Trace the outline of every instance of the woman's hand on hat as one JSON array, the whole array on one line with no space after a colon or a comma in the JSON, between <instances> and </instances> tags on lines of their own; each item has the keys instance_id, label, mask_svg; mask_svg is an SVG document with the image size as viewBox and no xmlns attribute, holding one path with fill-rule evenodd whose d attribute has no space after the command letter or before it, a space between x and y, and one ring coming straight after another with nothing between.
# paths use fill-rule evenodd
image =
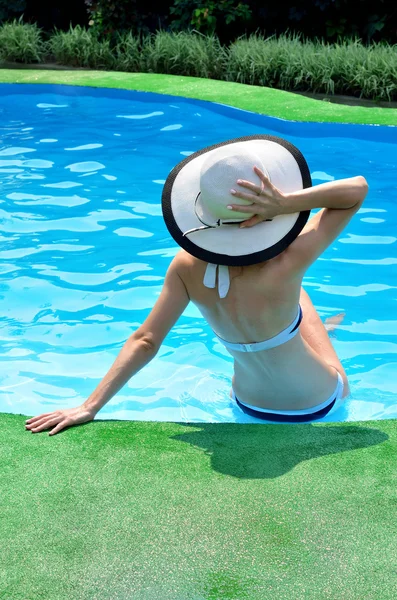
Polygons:
<instances>
[{"instance_id":1,"label":"woman's hand on hat","mask_svg":"<svg viewBox=\"0 0 397 600\"><path fill-rule=\"evenodd\" d=\"M284 196L282 192L271 183L269 179L256 165L253 169L261 181L261 185L259 186L251 182L244 180L237 180L238 185L253 193L251 193L235 190L231 190L232 195L238 198L250 201L251 205L233 204L227 207L240 212L254 215L241 224L239 228L247 227L251 227L267 219L271 219L283 212L283 204Z\"/></svg>"}]
</instances>

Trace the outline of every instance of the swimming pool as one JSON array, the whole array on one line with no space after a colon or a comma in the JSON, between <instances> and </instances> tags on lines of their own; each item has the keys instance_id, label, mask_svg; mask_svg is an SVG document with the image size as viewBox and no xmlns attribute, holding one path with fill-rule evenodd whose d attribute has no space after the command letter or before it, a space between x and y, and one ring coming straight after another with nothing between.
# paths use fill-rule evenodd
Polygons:
<instances>
[{"instance_id":1,"label":"swimming pool","mask_svg":"<svg viewBox=\"0 0 397 600\"><path fill-rule=\"evenodd\" d=\"M168 264L178 250L162 220L160 202L162 185L170 169L182 158L204 146L239 136L260 133L281 135L300 148L308 162L314 183L363 173L371 186L367 202L339 238L308 271L304 284L322 318L345 312L343 323L331 336L348 374L353 395L340 410L322 421L351 421L397 417L397 323L395 319L397 246L395 238L397 142L397 128L385 127L292 123L210 103L145 93L60 86L4 84L0 86L1 105L0 186L0 293L1 325L0 412L34 415L82 403L103 377L130 333L142 323L158 296ZM96 418L206 422L257 422L235 407L229 397L232 361L192 304L168 335L158 355L99 412Z\"/></svg>"}]
</instances>

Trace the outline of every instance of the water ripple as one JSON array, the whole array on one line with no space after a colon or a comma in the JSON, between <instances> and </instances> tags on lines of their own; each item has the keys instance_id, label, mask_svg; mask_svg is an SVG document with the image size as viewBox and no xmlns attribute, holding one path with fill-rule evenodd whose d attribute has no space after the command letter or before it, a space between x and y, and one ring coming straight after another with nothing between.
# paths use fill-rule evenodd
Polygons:
<instances>
[{"instance_id":1,"label":"water ripple","mask_svg":"<svg viewBox=\"0 0 397 600\"><path fill-rule=\"evenodd\" d=\"M138 120L150 118L154 116L160 116L164 115L164 112L160 111L155 111L150 113L144 114L123 115L116 115L116 118L122 118L127 119Z\"/></svg>"},{"instance_id":2,"label":"water ripple","mask_svg":"<svg viewBox=\"0 0 397 600\"><path fill-rule=\"evenodd\" d=\"M40 159L28 159L30 160L26 160L23 162L23 166L34 168L39 168L48 169L54 166L54 162L52 161Z\"/></svg>"},{"instance_id":3,"label":"water ripple","mask_svg":"<svg viewBox=\"0 0 397 600\"><path fill-rule=\"evenodd\" d=\"M13 193L6 196L8 198L15 201L13 202L18 205L43 205L66 206L70 207L77 206L90 202L89 198L84 198L76 195L70 196L52 196L17 193ZM17 202L22 201L24 202Z\"/></svg>"},{"instance_id":4,"label":"water ripple","mask_svg":"<svg viewBox=\"0 0 397 600\"><path fill-rule=\"evenodd\" d=\"M12 147L1 150L0 151L0 156L13 156L21 154L24 154L32 152L36 152L36 149L21 147Z\"/></svg>"},{"instance_id":5,"label":"water ripple","mask_svg":"<svg viewBox=\"0 0 397 600\"><path fill-rule=\"evenodd\" d=\"M66 166L65 168L70 170L71 172L86 173L99 170L105 168L105 165L101 163L93 161L88 161L84 162L74 163Z\"/></svg>"},{"instance_id":6,"label":"water ripple","mask_svg":"<svg viewBox=\"0 0 397 600\"><path fill-rule=\"evenodd\" d=\"M64 148L64 150L69 151L78 151L95 149L103 147L103 144L85 144L87 145L82 145L74 147L66 148Z\"/></svg>"},{"instance_id":7,"label":"water ripple","mask_svg":"<svg viewBox=\"0 0 397 600\"><path fill-rule=\"evenodd\" d=\"M198 107L182 100L174 104L152 101L144 94L122 98L68 97L46 92L46 85L34 94L11 94L9 85L1 103L2 121L0 220L0 342L4 369L0 369L0 410L31 415L83 402L104 376L127 338L142 325L159 296L169 262L178 251L161 218L161 193L166 177L176 163L202 147L247 134L246 121L212 112L207 104ZM292 128L287 138L301 149L309 164L313 181L333 181L365 170L370 190L368 199L342 234L308 270L303 282L322 318L344 312L344 319L330 337L351 381L352 396L331 420L360 420L370 418L397 418L397 353L395 223L395 175L397 164L397 144L331 137L296 137ZM152 362L139 372L102 410L97 418L147 419L204 422L256 422L236 409L229 396L233 359L218 342L196 306L189 304ZM278 134L259 118L249 124L249 133ZM70 163L70 152L78 152L79 162Z\"/></svg>"},{"instance_id":8,"label":"water ripple","mask_svg":"<svg viewBox=\"0 0 397 600\"><path fill-rule=\"evenodd\" d=\"M58 104L44 103L40 103L36 105L38 108L42 108L46 109L51 108L66 108L70 105L66 104Z\"/></svg>"},{"instance_id":9,"label":"water ripple","mask_svg":"<svg viewBox=\"0 0 397 600\"><path fill-rule=\"evenodd\" d=\"M396 237L390 236L383 236L377 235L379 236L358 235L350 233L349 232L348 237L339 239L339 243L352 244L369 244L373 245L386 244L393 244L397 239Z\"/></svg>"},{"instance_id":10,"label":"water ripple","mask_svg":"<svg viewBox=\"0 0 397 600\"><path fill-rule=\"evenodd\" d=\"M171 124L173 125L166 126L160 129L160 131L172 131L177 130L182 128L184 126L181 124Z\"/></svg>"},{"instance_id":11,"label":"water ripple","mask_svg":"<svg viewBox=\"0 0 397 600\"><path fill-rule=\"evenodd\" d=\"M84 185L82 183L67 181L61 181L63 182L49 183L45 184L41 184L41 187L57 188L62 189L67 189L80 186Z\"/></svg>"},{"instance_id":12,"label":"water ripple","mask_svg":"<svg viewBox=\"0 0 397 600\"><path fill-rule=\"evenodd\" d=\"M124 237L144 238L151 237L155 234L152 234L154 233L143 230L134 228L119 228L121 229L114 230L114 234Z\"/></svg>"}]
</instances>

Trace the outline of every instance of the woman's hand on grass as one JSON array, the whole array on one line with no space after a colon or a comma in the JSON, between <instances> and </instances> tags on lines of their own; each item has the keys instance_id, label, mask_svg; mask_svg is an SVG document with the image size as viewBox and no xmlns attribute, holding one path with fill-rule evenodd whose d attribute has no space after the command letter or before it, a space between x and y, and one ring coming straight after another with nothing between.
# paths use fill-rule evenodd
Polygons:
<instances>
[{"instance_id":1,"label":"woman's hand on grass","mask_svg":"<svg viewBox=\"0 0 397 600\"><path fill-rule=\"evenodd\" d=\"M230 190L235 197L250 201L250 205L233 204L229 206L234 210L254 215L241 224L239 228L251 227L265 220L272 220L274 217L283 213L285 196L279 189L275 187L259 168L255 166L253 170L261 181L261 186L245 180L237 180L238 185L253 193L242 192L244 191Z\"/></svg>"},{"instance_id":2,"label":"woman's hand on grass","mask_svg":"<svg viewBox=\"0 0 397 600\"><path fill-rule=\"evenodd\" d=\"M95 413L82 406L78 407L54 411L50 413L46 413L26 420L25 427L33 433L36 433L54 427L48 435L54 435L66 427L88 422L94 419Z\"/></svg>"}]
</instances>

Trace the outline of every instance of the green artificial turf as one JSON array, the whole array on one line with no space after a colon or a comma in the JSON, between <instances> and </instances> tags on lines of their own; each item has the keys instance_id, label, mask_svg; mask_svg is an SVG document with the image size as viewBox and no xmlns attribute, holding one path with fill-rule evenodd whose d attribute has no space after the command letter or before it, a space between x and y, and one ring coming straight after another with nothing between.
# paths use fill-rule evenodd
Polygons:
<instances>
[{"instance_id":1,"label":"green artificial turf","mask_svg":"<svg viewBox=\"0 0 397 600\"><path fill-rule=\"evenodd\" d=\"M296 94L270 88L206 79L168 75L93 71L78 71L14 70L0 69L0 83L37 83L62 84L129 89L175 95L222 103L243 109L291 120L354 123L389 125L397 125L397 110L389 108L347 106L312 99Z\"/></svg>"},{"instance_id":2,"label":"green artificial turf","mask_svg":"<svg viewBox=\"0 0 397 600\"><path fill-rule=\"evenodd\" d=\"M117 421L96 421L53 435L25 431L23 416L3 414L0 421L0 543L1 547L0 598L10 600L127 600L257 600L270 599L395 600L397 585L396 473L397 445L397 421L294 425L141 423Z\"/></svg>"},{"instance_id":3,"label":"green artificial turf","mask_svg":"<svg viewBox=\"0 0 397 600\"><path fill-rule=\"evenodd\" d=\"M49 437L47 432L33 434L24 427L26 415L0 414L0 600L395 600L397 585L397 420L348 423L324 423L301 425L189 424L98 420ZM170 76L78 71L0 71L0 82L63 83L136 89L216 101L288 119L383 124L397 124L395 109L337 106L276 90L215 81Z\"/></svg>"}]
</instances>

